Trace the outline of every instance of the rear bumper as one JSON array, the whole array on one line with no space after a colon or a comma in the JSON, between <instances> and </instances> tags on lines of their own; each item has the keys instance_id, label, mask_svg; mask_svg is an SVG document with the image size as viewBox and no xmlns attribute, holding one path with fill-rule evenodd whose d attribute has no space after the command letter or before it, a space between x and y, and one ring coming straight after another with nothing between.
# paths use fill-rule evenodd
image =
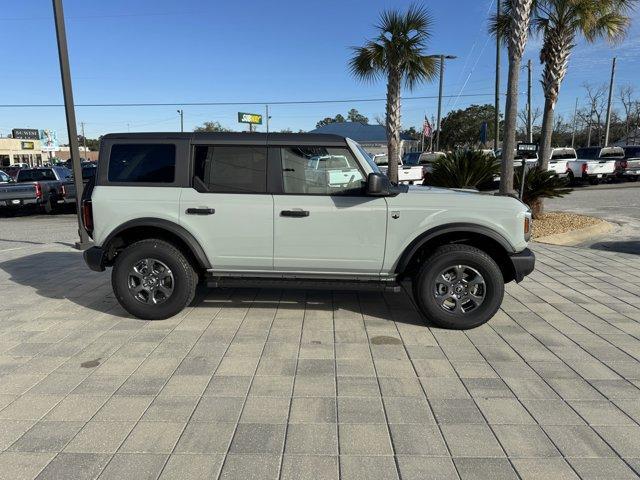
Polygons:
<instances>
[{"instance_id":1,"label":"rear bumper","mask_svg":"<svg viewBox=\"0 0 640 480\"><path fill-rule=\"evenodd\" d=\"M104 251L102 248L94 246L87 249L83 253L84 260L90 269L96 271L101 272L105 270L104 261Z\"/></svg>"},{"instance_id":2,"label":"rear bumper","mask_svg":"<svg viewBox=\"0 0 640 480\"><path fill-rule=\"evenodd\" d=\"M14 199L4 199L0 200L0 207L11 207L15 208L17 207L38 205L42 202L38 199L34 198L18 198Z\"/></svg>"},{"instance_id":3,"label":"rear bumper","mask_svg":"<svg viewBox=\"0 0 640 480\"><path fill-rule=\"evenodd\" d=\"M520 252L510 255L510 259L512 263L514 274L514 280L519 283L524 279L524 277L532 273L535 267L535 254L528 248Z\"/></svg>"}]
</instances>

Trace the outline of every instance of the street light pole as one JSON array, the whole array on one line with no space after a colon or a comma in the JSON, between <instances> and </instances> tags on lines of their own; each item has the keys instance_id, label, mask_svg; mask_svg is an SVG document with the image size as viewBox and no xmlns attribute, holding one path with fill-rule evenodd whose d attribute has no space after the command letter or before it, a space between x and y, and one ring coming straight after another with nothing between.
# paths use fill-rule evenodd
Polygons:
<instances>
[{"instance_id":1,"label":"street light pole","mask_svg":"<svg viewBox=\"0 0 640 480\"><path fill-rule=\"evenodd\" d=\"M439 91L438 100L437 119L437 123L436 138L435 147L436 151L439 151L440 143L441 121L442 107L443 88L444 72L444 67L445 59L454 59L458 57L451 55L445 55L441 54L439 55L430 55L429 58L438 58L440 63L439 80Z\"/></svg>"},{"instance_id":2,"label":"street light pole","mask_svg":"<svg viewBox=\"0 0 640 480\"><path fill-rule=\"evenodd\" d=\"M184 113L183 109L178 109L177 112L180 116L180 131L183 132L184 132L184 121L183 123L184 117Z\"/></svg>"},{"instance_id":3,"label":"street light pole","mask_svg":"<svg viewBox=\"0 0 640 480\"><path fill-rule=\"evenodd\" d=\"M609 146L610 123L611 121L612 96L613 92L614 81L616 62L616 57L614 57L612 63L610 83L609 88L608 103L606 115L606 121L605 136L604 145L605 147Z\"/></svg>"},{"instance_id":4,"label":"street light pole","mask_svg":"<svg viewBox=\"0 0 640 480\"><path fill-rule=\"evenodd\" d=\"M527 124L528 142L533 144L533 132L532 109L532 63L530 58L527 63L528 73L528 79L527 102Z\"/></svg>"},{"instance_id":5,"label":"street light pole","mask_svg":"<svg viewBox=\"0 0 640 480\"><path fill-rule=\"evenodd\" d=\"M72 161L73 174L76 193L76 209L77 213L79 241L74 245L78 249L84 249L89 247L90 243L87 233L83 227L81 205L83 189L82 171L81 171L79 147L71 78L62 0L53 0L53 5L57 42L59 59L67 125L67 129L69 140L70 154Z\"/></svg>"},{"instance_id":6,"label":"street light pole","mask_svg":"<svg viewBox=\"0 0 640 480\"><path fill-rule=\"evenodd\" d=\"M572 133L571 148L575 148L575 141L577 125L577 116L578 102L578 98L576 98L575 107L574 106L573 126Z\"/></svg>"}]
</instances>

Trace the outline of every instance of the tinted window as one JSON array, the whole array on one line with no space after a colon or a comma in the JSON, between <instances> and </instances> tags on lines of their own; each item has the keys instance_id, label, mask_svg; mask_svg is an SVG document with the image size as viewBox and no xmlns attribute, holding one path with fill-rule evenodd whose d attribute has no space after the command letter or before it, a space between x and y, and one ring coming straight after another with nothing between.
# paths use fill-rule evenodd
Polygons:
<instances>
[{"instance_id":1,"label":"tinted window","mask_svg":"<svg viewBox=\"0 0 640 480\"><path fill-rule=\"evenodd\" d=\"M284 192L294 194L319 194L332 195L354 193L361 193L365 178L351 152L345 148L319 147L305 147L287 147L281 149L281 155Z\"/></svg>"},{"instance_id":2,"label":"tinted window","mask_svg":"<svg viewBox=\"0 0 640 480\"><path fill-rule=\"evenodd\" d=\"M92 178L95 176L97 169L96 167L86 167L82 168L82 178L85 180Z\"/></svg>"},{"instance_id":3,"label":"tinted window","mask_svg":"<svg viewBox=\"0 0 640 480\"><path fill-rule=\"evenodd\" d=\"M24 169L19 171L17 178L17 182L26 182L41 181L56 180L55 175L51 169L30 169L24 170Z\"/></svg>"},{"instance_id":4,"label":"tinted window","mask_svg":"<svg viewBox=\"0 0 640 480\"><path fill-rule=\"evenodd\" d=\"M570 151L568 152L561 152L553 153L551 157L551 160L569 160L576 159L576 155L572 152Z\"/></svg>"},{"instance_id":5,"label":"tinted window","mask_svg":"<svg viewBox=\"0 0 640 480\"><path fill-rule=\"evenodd\" d=\"M600 158L624 158L624 151L621 149L615 149L611 150L605 151L600 154Z\"/></svg>"},{"instance_id":6,"label":"tinted window","mask_svg":"<svg viewBox=\"0 0 640 480\"><path fill-rule=\"evenodd\" d=\"M640 157L640 147L626 147L624 148L625 154L625 158L629 159L632 158L636 158Z\"/></svg>"},{"instance_id":7,"label":"tinted window","mask_svg":"<svg viewBox=\"0 0 640 480\"><path fill-rule=\"evenodd\" d=\"M406 153L403 159L403 163L406 165L418 165L420 159L421 153L419 152Z\"/></svg>"},{"instance_id":8,"label":"tinted window","mask_svg":"<svg viewBox=\"0 0 640 480\"><path fill-rule=\"evenodd\" d=\"M8 175L7 175L3 172L0 171L0 182L9 182L10 179Z\"/></svg>"},{"instance_id":9,"label":"tinted window","mask_svg":"<svg viewBox=\"0 0 640 480\"><path fill-rule=\"evenodd\" d=\"M254 146L196 146L194 157L194 175L203 182L209 192L246 193L266 193L266 175L267 153L266 147Z\"/></svg>"},{"instance_id":10,"label":"tinted window","mask_svg":"<svg viewBox=\"0 0 640 480\"><path fill-rule=\"evenodd\" d=\"M110 182L170 183L174 182L176 149L174 145L168 144L114 144L111 148L109 163L108 178Z\"/></svg>"},{"instance_id":11,"label":"tinted window","mask_svg":"<svg viewBox=\"0 0 640 480\"><path fill-rule=\"evenodd\" d=\"M597 159L600 152L600 149L598 148L579 148L581 149L577 149L577 158L582 159Z\"/></svg>"}]
</instances>

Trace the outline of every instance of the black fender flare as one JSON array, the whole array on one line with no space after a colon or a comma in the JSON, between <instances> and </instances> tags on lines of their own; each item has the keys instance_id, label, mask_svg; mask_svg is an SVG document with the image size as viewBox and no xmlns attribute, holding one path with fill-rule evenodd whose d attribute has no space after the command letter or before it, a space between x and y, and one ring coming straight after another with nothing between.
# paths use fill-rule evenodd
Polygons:
<instances>
[{"instance_id":1,"label":"black fender flare","mask_svg":"<svg viewBox=\"0 0 640 480\"><path fill-rule=\"evenodd\" d=\"M125 222L114 229L106 238L102 244L103 248L107 249L110 242L120 234L132 228L147 227L151 227L164 230L174 235L184 242L189 249L200 266L206 269L210 269L211 265L204 250L200 244L190 232L183 227L169 220L150 217L144 217Z\"/></svg>"},{"instance_id":2,"label":"black fender flare","mask_svg":"<svg viewBox=\"0 0 640 480\"><path fill-rule=\"evenodd\" d=\"M493 240L503 247L508 255L516 252L514 247L504 236L488 227L470 223L464 223L454 223L438 226L424 232L414 239L405 249L395 264L394 271L398 274L403 272L407 267L413 256L423 245L437 237L448 234L455 233L468 233L485 236Z\"/></svg>"}]
</instances>

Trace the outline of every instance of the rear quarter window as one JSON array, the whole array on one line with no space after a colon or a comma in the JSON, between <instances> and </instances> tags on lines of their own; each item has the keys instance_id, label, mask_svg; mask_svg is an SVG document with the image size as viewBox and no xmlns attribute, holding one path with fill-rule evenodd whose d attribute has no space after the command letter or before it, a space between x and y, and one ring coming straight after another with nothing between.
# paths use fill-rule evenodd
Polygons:
<instances>
[{"instance_id":1,"label":"rear quarter window","mask_svg":"<svg viewBox=\"0 0 640 480\"><path fill-rule=\"evenodd\" d=\"M113 144L110 153L108 171L108 182L137 183L173 183L175 178L176 148L174 144Z\"/></svg>"}]
</instances>

